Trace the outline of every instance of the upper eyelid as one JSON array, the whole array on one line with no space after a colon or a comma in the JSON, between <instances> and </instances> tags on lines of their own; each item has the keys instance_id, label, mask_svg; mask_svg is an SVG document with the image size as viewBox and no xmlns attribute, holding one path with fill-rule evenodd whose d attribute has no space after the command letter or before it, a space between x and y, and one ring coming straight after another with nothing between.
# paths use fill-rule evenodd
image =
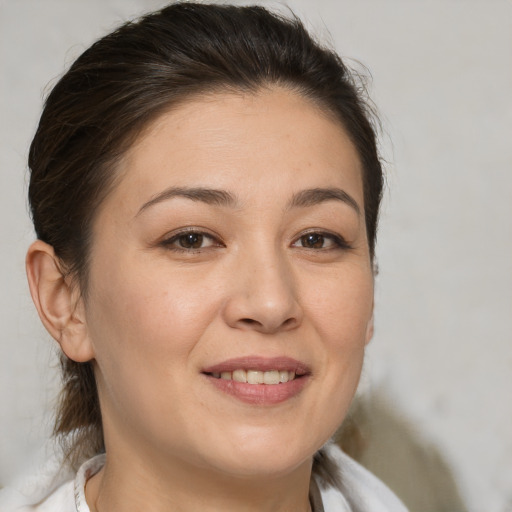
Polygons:
<instances>
[{"instance_id":1,"label":"upper eyelid","mask_svg":"<svg viewBox=\"0 0 512 512\"><path fill-rule=\"evenodd\" d=\"M352 248L352 244L346 240L346 238L340 234L327 230L318 229L312 228L314 229L307 230L303 232L298 236L295 237L292 242L292 246L298 242L301 238L310 234L317 234L330 239L336 245L340 248L348 249Z\"/></svg>"},{"instance_id":2,"label":"upper eyelid","mask_svg":"<svg viewBox=\"0 0 512 512\"><path fill-rule=\"evenodd\" d=\"M199 234L213 241L216 241L224 244L223 240L221 236L203 227L190 226L178 229L167 234L161 239L161 243L168 244L179 238L179 237L188 233L194 233ZM291 241L291 245L295 244L304 236L311 234L317 234L330 239L335 243L339 242L343 245L350 246L351 244L347 241L345 237L338 233L332 232L332 231L320 228L311 228L301 232L295 236Z\"/></svg>"},{"instance_id":3,"label":"upper eyelid","mask_svg":"<svg viewBox=\"0 0 512 512\"><path fill-rule=\"evenodd\" d=\"M177 251L186 253L199 252L210 249L212 247L224 245L220 237L203 228L191 227L186 227L169 233L163 236L158 245L163 247ZM180 237L189 233L198 234L210 240L209 246L201 248L193 249L194 248L188 249L183 247L173 246L178 241Z\"/></svg>"},{"instance_id":4,"label":"upper eyelid","mask_svg":"<svg viewBox=\"0 0 512 512\"><path fill-rule=\"evenodd\" d=\"M311 234L317 234L322 236L340 240L345 241L345 237L338 233L329 230L318 228L312 228L301 232L300 234L295 236L294 240L298 240L302 237Z\"/></svg>"},{"instance_id":5,"label":"upper eyelid","mask_svg":"<svg viewBox=\"0 0 512 512\"><path fill-rule=\"evenodd\" d=\"M184 227L186 228L181 228L177 230L172 231L163 236L163 240L171 240L185 234L192 233L199 234L207 237L213 239L221 240L220 236L204 228L194 227Z\"/></svg>"}]
</instances>

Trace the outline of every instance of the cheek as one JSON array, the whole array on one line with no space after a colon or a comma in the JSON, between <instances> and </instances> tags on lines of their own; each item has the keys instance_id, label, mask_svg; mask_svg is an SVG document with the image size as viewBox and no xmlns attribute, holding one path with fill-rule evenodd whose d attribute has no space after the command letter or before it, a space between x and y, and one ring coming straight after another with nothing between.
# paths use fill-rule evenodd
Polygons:
<instances>
[{"instance_id":1,"label":"cheek","mask_svg":"<svg viewBox=\"0 0 512 512\"><path fill-rule=\"evenodd\" d=\"M344 417L357 387L364 358L368 329L371 322L373 307L373 276L368 270L356 268L353 272L336 272L328 279L321 280L324 286L317 286L316 292L307 303L308 315L318 339L322 340L324 350L319 352L321 359L319 367L323 369L323 386L318 401L324 405L324 417L329 417L336 429ZM321 282L317 277L316 282Z\"/></svg>"},{"instance_id":2,"label":"cheek","mask_svg":"<svg viewBox=\"0 0 512 512\"><path fill-rule=\"evenodd\" d=\"M87 320L96 360L103 379L119 389L136 381L139 388L157 381L164 382L190 370L191 358L189 358L215 313L217 308L214 298L206 290L193 285L183 274L167 275L154 266L150 270L142 268L129 268L118 261L117 265L97 273L103 277L97 280L92 289Z\"/></svg>"},{"instance_id":3,"label":"cheek","mask_svg":"<svg viewBox=\"0 0 512 512\"><path fill-rule=\"evenodd\" d=\"M189 395L184 385L197 370L194 364L194 354L217 309L214 298L204 290L193 286L191 279L183 275L167 275L155 267L150 270L119 265L102 273L103 279L97 282L91 297L88 321L90 336L94 346L99 390L106 431L117 431L123 424L141 431L158 433L164 424L170 431L187 411Z\"/></svg>"},{"instance_id":4,"label":"cheek","mask_svg":"<svg viewBox=\"0 0 512 512\"><path fill-rule=\"evenodd\" d=\"M90 301L93 310L89 324L101 325L102 329L111 329L115 339L118 331L127 331L129 338L135 337L135 333L145 333L138 338L138 345L152 344L169 337L186 341L190 337L187 332L193 333L195 328L199 328L197 320L203 318L202 314L207 315L212 306L212 298L203 287L198 287L197 276L186 274L177 270L170 272L166 266L148 262L143 258L126 257L125 261L118 259L115 264L105 265L98 269L97 276L93 288L93 296Z\"/></svg>"},{"instance_id":5,"label":"cheek","mask_svg":"<svg viewBox=\"0 0 512 512\"><path fill-rule=\"evenodd\" d=\"M349 271L340 270L323 277L311 275L304 285L302 293L309 317L314 324L322 339L334 350L339 349L364 348L366 341L366 337L373 313L373 274L366 268L356 267Z\"/></svg>"}]
</instances>

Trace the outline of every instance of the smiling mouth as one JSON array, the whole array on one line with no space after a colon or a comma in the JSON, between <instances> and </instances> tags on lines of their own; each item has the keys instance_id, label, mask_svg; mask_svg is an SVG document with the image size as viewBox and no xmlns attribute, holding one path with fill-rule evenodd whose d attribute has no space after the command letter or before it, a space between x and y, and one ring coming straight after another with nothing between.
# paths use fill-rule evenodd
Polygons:
<instances>
[{"instance_id":1,"label":"smiling mouth","mask_svg":"<svg viewBox=\"0 0 512 512\"><path fill-rule=\"evenodd\" d=\"M279 370L262 371L254 370L237 369L233 371L213 372L207 374L215 378L249 384L257 384L274 385L283 384L292 381L300 376L295 371Z\"/></svg>"},{"instance_id":2,"label":"smiling mouth","mask_svg":"<svg viewBox=\"0 0 512 512\"><path fill-rule=\"evenodd\" d=\"M305 363L289 357L276 357L247 356L227 360L205 368L201 372L214 387L223 393L231 396L242 402L255 406L274 406L287 401L301 393L311 379L311 369Z\"/></svg>"}]
</instances>

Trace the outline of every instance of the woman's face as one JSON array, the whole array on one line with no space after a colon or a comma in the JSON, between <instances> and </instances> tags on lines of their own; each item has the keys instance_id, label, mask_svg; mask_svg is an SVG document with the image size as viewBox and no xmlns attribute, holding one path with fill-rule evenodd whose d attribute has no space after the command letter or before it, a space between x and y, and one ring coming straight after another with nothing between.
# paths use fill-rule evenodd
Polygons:
<instances>
[{"instance_id":1,"label":"woman's face","mask_svg":"<svg viewBox=\"0 0 512 512\"><path fill-rule=\"evenodd\" d=\"M130 150L122 164L120 181L99 210L94 226L86 315L88 338L94 353L108 451L130 450L228 474L283 474L311 461L311 455L327 441L343 419L356 388L367 343L372 331L373 277L365 228L361 166L355 150L343 128L302 97L281 88L247 95L227 93L195 99L160 117Z\"/></svg>"}]
</instances>

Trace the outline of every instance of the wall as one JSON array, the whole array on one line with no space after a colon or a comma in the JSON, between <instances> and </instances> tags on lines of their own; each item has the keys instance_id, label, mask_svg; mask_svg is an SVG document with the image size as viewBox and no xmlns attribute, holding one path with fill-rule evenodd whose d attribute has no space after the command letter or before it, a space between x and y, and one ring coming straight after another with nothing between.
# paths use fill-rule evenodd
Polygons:
<instances>
[{"instance_id":1,"label":"wall","mask_svg":"<svg viewBox=\"0 0 512 512\"><path fill-rule=\"evenodd\" d=\"M406 472L394 476L388 452L398 445L405 446L395 434L404 431L414 442L402 467L433 452L454 483L469 512L511 512L512 504L512 144L512 2L503 0L409 0L331 0L293 0L288 4L308 21L317 33L333 40L342 55L351 57L370 67L373 77L371 90L384 124L383 150L388 161L388 187L378 247L380 271L376 299L376 335L368 351L360 393L363 407L353 411L368 449L365 462L400 488L402 495L428 479L420 472L414 482ZM42 444L50 429L49 413L58 385L53 345L37 320L26 288L23 264L24 253L33 236L27 214L25 194L27 148L40 111L44 89L93 40L132 15L163 4L155 0L111 0L67 1L5 0L0 3L0 223L2 246L0 254L0 322L4 333L0 345L0 485Z\"/></svg>"}]
</instances>

